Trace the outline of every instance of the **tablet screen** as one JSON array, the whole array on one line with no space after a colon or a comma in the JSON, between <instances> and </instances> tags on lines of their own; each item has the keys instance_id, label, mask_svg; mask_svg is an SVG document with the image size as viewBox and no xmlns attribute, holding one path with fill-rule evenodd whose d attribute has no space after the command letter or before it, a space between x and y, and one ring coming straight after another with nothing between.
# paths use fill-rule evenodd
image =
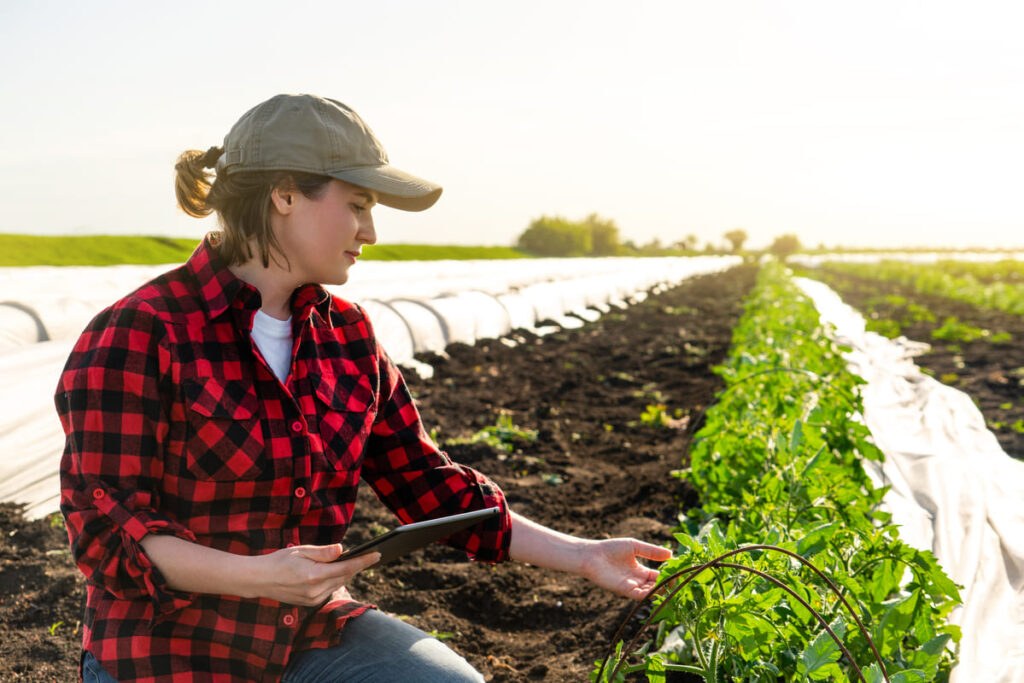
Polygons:
<instances>
[{"instance_id":1,"label":"tablet screen","mask_svg":"<svg viewBox=\"0 0 1024 683\"><path fill-rule=\"evenodd\" d=\"M442 539L500 513L499 506L400 526L386 533L345 551L336 561L345 560L370 552L381 552L381 558L378 565L391 561L411 551Z\"/></svg>"}]
</instances>

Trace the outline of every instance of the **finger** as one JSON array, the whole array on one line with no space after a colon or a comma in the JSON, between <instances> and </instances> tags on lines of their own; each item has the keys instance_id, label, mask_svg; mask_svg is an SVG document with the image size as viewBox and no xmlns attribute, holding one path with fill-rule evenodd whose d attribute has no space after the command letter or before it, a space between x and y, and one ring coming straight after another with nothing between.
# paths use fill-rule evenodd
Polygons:
<instances>
[{"instance_id":1,"label":"finger","mask_svg":"<svg viewBox=\"0 0 1024 683\"><path fill-rule=\"evenodd\" d=\"M339 557L342 553L342 545L338 543L322 546L297 546L296 548L303 557L318 562L331 562Z\"/></svg>"},{"instance_id":2,"label":"finger","mask_svg":"<svg viewBox=\"0 0 1024 683\"><path fill-rule=\"evenodd\" d=\"M372 552L362 555L360 555L347 561L340 563L350 566L352 575L364 570L377 563L381 558L381 553L377 552Z\"/></svg>"},{"instance_id":3,"label":"finger","mask_svg":"<svg viewBox=\"0 0 1024 683\"><path fill-rule=\"evenodd\" d=\"M339 588L347 584L352 577L379 561L380 553L376 552L358 556L349 560L322 565L326 572L319 578L314 591L318 595L317 604L330 596Z\"/></svg>"},{"instance_id":4,"label":"finger","mask_svg":"<svg viewBox=\"0 0 1024 683\"><path fill-rule=\"evenodd\" d=\"M353 576L375 564L380 560L381 554L378 552L372 552L341 561L331 563L325 566L324 578L329 581L346 581Z\"/></svg>"},{"instance_id":5,"label":"finger","mask_svg":"<svg viewBox=\"0 0 1024 683\"><path fill-rule=\"evenodd\" d=\"M657 584L658 573L652 571L649 575L638 581L632 586L631 593L628 597L636 599L643 599L648 595Z\"/></svg>"},{"instance_id":6,"label":"finger","mask_svg":"<svg viewBox=\"0 0 1024 683\"><path fill-rule=\"evenodd\" d=\"M652 587L644 584L639 584L637 585L630 585L620 592L622 596L635 600L640 600L646 597Z\"/></svg>"},{"instance_id":7,"label":"finger","mask_svg":"<svg viewBox=\"0 0 1024 683\"><path fill-rule=\"evenodd\" d=\"M672 553L670 549L636 540L632 540L634 555L648 559L660 562L671 559Z\"/></svg>"}]
</instances>

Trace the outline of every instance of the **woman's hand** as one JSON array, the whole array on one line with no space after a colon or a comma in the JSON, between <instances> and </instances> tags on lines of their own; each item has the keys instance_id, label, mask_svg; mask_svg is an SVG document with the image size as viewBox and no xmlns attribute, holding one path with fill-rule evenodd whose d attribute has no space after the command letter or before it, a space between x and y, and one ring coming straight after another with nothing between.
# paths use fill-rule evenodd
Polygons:
<instances>
[{"instance_id":1,"label":"woman's hand","mask_svg":"<svg viewBox=\"0 0 1024 683\"><path fill-rule=\"evenodd\" d=\"M290 604L305 606L317 606L328 600L338 589L343 587L359 572L375 564L380 558L380 553L368 553L345 561L333 562L342 552L341 543L324 546L304 545L287 548L259 557L258 588L259 597L264 597Z\"/></svg>"},{"instance_id":2,"label":"woman's hand","mask_svg":"<svg viewBox=\"0 0 1024 683\"><path fill-rule=\"evenodd\" d=\"M148 534L139 542L147 557L160 571L170 588L186 592L232 595L248 598L264 597L295 605L316 606L324 602L337 590L349 582L354 575L378 561L380 553L371 553L341 562L332 562L343 552L340 543L324 546L303 545L280 550L264 555L241 555L218 550L167 534Z\"/></svg>"},{"instance_id":3,"label":"woman's hand","mask_svg":"<svg viewBox=\"0 0 1024 683\"><path fill-rule=\"evenodd\" d=\"M669 549L630 538L620 538L604 540L587 540L557 532L534 522L512 511L510 555L513 559L538 566L563 571L582 576L602 587L629 598L641 599L655 586L659 572L637 562L638 557L659 561L669 560L672 555Z\"/></svg>"},{"instance_id":4,"label":"woman's hand","mask_svg":"<svg viewBox=\"0 0 1024 683\"><path fill-rule=\"evenodd\" d=\"M656 584L659 573L656 569L648 568L637 561L638 557L661 562L670 559L672 555L669 549L629 538L617 538L608 540L594 541L583 547L580 574L597 585L623 596L637 600L643 599Z\"/></svg>"}]
</instances>

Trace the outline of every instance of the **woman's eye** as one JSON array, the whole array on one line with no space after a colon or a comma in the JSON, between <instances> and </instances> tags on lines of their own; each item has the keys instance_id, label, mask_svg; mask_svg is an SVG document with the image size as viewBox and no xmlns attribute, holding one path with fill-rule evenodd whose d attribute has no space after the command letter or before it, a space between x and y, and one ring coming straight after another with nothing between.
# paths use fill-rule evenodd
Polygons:
<instances>
[{"instance_id":1,"label":"woman's eye","mask_svg":"<svg viewBox=\"0 0 1024 683\"><path fill-rule=\"evenodd\" d=\"M364 212L366 209L366 207L354 204L351 204L352 208L354 209L357 214Z\"/></svg>"}]
</instances>

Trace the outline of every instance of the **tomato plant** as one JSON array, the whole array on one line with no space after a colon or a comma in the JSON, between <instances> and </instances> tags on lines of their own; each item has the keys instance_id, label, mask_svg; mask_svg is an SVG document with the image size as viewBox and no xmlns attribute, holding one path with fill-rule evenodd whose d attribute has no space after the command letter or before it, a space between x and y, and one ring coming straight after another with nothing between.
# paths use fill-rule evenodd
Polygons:
<instances>
[{"instance_id":1,"label":"tomato plant","mask_svg":"<svg viewBox=\"0 0 1024 683\"><path fill-rule=\"evenodd\" d=\"M947 680L960 630L946 622L950 611L960 600L958 591L931 553L905 545L880 504L886 489L874 488L861 463L882 458L861 418L860 378L849 373L840 348L821 325L815 309L792 284L784 267L773 263L763 269L734 333L729 358L716 370L727 382L692 443L689 468L679 472L702 494L700 507L684 511L677 534L677 557L661 566L662 588L652 596L654 607L649 622L657 627L646 641L616 642L615 656L595 670L594 680L623 680L624 673L643 670L651 681L664 680L667 670L685 671L711 681L920 681Z\"/></svg>"}]
</instances>

